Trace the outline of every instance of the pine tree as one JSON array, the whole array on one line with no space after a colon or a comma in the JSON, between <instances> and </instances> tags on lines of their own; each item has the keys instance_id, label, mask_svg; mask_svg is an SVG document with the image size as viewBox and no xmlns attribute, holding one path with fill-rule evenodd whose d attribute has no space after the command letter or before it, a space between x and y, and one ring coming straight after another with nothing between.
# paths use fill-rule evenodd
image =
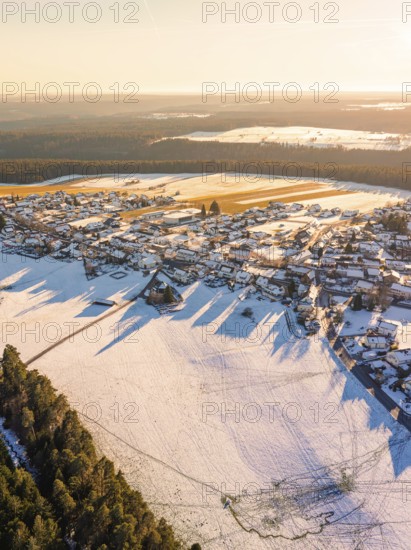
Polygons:
<instances>
[{"instance_id":1,"label":"pine tree","mask_svg":"<svg viewBox=\"0 0 411 550\"><path fill-rule=\"evenodd\" d=\"M359 311L362 310L363 304L362 295L358 293L354 298L353 307L352 309L355 311Z\"/></svg>"},{"instance_id":2,"label":"pine tree","mask_svg":"<svg viewBox=\"0 0 411 550\"><path fill-rule=\"evenodd\" d=\"M201 210L201 216L204 220L205 219L207 215L205 206L203 203Z\"/></svg>"},{"instance_id":3,"label":"pine tree","mask_svg":"<svg viewBox=\"0 0 411 550\"><path fill-rule=\"evenodd\" d=\"M219 204L214 200L211 204L210 209L210 213L213 215L218 216L221 214L221 210Z\"/></svg>"},{"instance_id":4,"label":"pine tree","mask_svg":"<svg viewBox=\"0 0 411 550\"><path fill-rule=\"evenodd\" d=\"M174 302L175 299L174 298L173 292L170 286L168 285L165 290L164 295L164 301L166 304L170 304Z\"/></svg>"},{"instance_id":5,"label":"pine tree","mask_svg":"<svg viewBox=\"0 0 411 550\"><path fill-rule=\"evenodd\" d=\"M288 286L288 291L290 297L291 295L291 298L296 290L296 285L294 280L291 280Z\"/></svg>"}]
</instances>

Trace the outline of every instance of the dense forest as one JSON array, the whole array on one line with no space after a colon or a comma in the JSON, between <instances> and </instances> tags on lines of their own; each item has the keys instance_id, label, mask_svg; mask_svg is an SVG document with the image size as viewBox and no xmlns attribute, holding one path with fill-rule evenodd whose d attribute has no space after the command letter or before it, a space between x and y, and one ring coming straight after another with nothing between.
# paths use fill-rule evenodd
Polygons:
<instances>
[{"instance_id":1,"label":"dense forest","mask_svg":"<svg viewBox=\"0 0 411 550\"><path fill-rule=\"evenodd\" d=\"M334 163L340 165L363 165L401 167L403 163L411 162L411 150L397 151L362 150L346 150L341 147L331 148L320 148L274 143L269 144L201 142L169 138L192 132L196 129L215 131L222 130L221 125L229 129L242 127L240 121L222 124L212 123L208 120L207 126L203 119L199 126L178 121L170 125L153 125L149 122L141 127L123 127L67 128L65 132L52 129L46 131L0 132L0 159L17 159L32 158L47 159L140 161L145 160L176 160L174 161L225 159L241 161L255 160L266 161L274 161L278 160L317 163Z\"/></svg>"},{"instance_id":2,"label":"dense forest","mask_svg":"<svg viewBox=\"0 0 411 550\"><path fill-rule=\"evenodd\" d=\"M15 431L26 448L32 464L39 474L38 488L28 473L19 469L15 470L6 455L4 445L0 444L0 548L58 550L67 546L61 543L67 537L79 544L82 548L105 550L113 549L176 550L182 547L175 537L171 528L164 519L156 520L139 493L128 486L121 472L116 472L113 463L103 456L98 456L90 434L81 425L76 412L71 410L64 396L56 394L49 380L35 371L29 371L21 360L16 349L6 345L3 356L0 383L0 415L5 417L7 426Z\"/></svg>"},{"instance_id":3,"label":"dense forest","mask_svg":"<svg viewBox=\"0 0 411 550\"><path fill-rule=\"evenodd\" d=\"M203 118L191 117L157 119L140 117L104 117L87 120L70 120L60 125L53 121L44 121L36 127L0 132L0 183L37 183L46 180L75 174L85 177L113 173L133 174L140 173L200 173L212 171L214 162L215 171L233 171L248 174L250 163L257 165L250 170L272 175L331 179L406 189L410 189L409 178L411 174L411 149L402 151L346 150L341 147L321 148L274 143L266 144L202 142L171 138L199 131L224 131L236 128L257 125L276 125L286 113L262 116L257 114L228 112ZM295 120L291 116L282 123L289 124Z\"/></svg>"},{"instance_id":4,"label":"dense forest","mask_svg":"<svg viewBox=\"0 0 411 550\"><path fill-rule=\"evenodd\" d=\"M52 511L52 504L41 496L31 475L25 470L21 468L15 468L6 447L0 436L0 548L17 550L25 548L48 550L63 550L66 546L63 541L62 535Z\"/></svg>"}]
</instances>

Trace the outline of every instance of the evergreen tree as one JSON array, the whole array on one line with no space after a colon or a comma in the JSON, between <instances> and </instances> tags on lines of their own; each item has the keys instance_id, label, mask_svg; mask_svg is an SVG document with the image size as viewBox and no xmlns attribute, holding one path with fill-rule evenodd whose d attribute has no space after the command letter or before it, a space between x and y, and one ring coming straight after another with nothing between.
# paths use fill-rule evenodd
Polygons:
<instances>
[{"instance_id":1,"label":"evergreen tree","mask_svg":"<svg viewBox=\"0 0 411 550\"><path fill-rule=\"evenodd\" d=\"M355 311L359 311L362 310L363 304L362 295L359 293L357 293L354 298L353 304L353 308L351 308Z\"/></svg>"},{"instance_id":2,"label":"evergreen tree","mask_svg":"<svg viewBox=\"0 0 411 550\"><path fill-rule=\"evenodd\" d=\"M19 468L15 470L0 436L0 548L39 550L61 550L65 547L62 536L68 535L81 547L97 550L125 549L180 550L181 545L164 519L156 520L139 493L131 489L120 472L116 473L113 463L104 457L98 458L91 436L80 423L77 413L70 409L66 399L57 395L49 380L35 371L28 371L15 348L9 345L4 349L0 382L0 415L6 418L27 449L28 456L39 474L40 494L30 474Z\"/></svg>"},{"instance_id":3,"label":"evergreen tree","mask_svg":"<svg viewBox=\"0 0 411 550\"><path fill-rule=\"evenodd\" d=\"M165 290L164 295L164 300L165 304L170 304L174 302L175 300L171 287L168 285Z\"/></svg>"},{"instance_id":4,"label":"evergreen tree","mask_svg":"<svg viewBox=\"0 0 411 550\"><path fill-rule=\"evenodd\" d=\"M203 203L201 210L201 216L204 220L205 219L207 215L205 206ZM1 224L0 226L1 228Z\"/></svg>"},{"instance_id":5,"label":"evergreen tree","mask_svg":"<svg viewBox=\"0 0 411 550\"><path fill-rule=\"evenodd\" d=\"M211 204L210 209L210 213L215 216L219 216L221 214L221 210L219 204L214 200Z\"/></svg>"}]
</instances>

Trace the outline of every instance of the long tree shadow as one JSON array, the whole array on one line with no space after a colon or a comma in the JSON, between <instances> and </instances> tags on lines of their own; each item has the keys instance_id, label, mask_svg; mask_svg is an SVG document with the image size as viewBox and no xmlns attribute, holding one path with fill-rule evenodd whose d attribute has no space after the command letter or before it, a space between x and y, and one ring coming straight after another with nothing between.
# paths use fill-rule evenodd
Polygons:
<instances>
[{"instance_id":1,"label":"long tree shadow","mask_svg":"<svg viewBox=\"0 0 411 550\"><path fill-rule=\"evenodd\" d=\"M134 299L143 286L144 281L142 277L134 273L129 275L128 286L123 278L120 286L118 281L114 279L107 274L90 281L85 277L83 265L76 262L67 263L53 262L52 268L45 260L38 262L34 260L27 260L27 265L22 269L18 261L15 266L15 271L9 269L3 281L13 280L10 284L4 284L6 293L10 296L21 293L26 293L26 299L28 306L14 315L18 318L51 305L62 304L71 300L75 300L86 303L84 310L76 317L92 317L105 313L100 309L92 308L92 302L97 299L108 299L115 294L121 296L121 300L125 301ZM33 301L37 303L29 305ZM2 285L0 280L0 289Z\"/></svg>"},{"instance_id":2,"label":"long tree shadow","mask_svg":"<svg viewBox=\"0 0 411 550\"><path fill-rule=\"evenodd\" d=\"M407 428L399 424L376 398L372 396L354 375L346 370L341 369L340 372L345 378L345 383L343 392L341 398L341 402L351 402L354 404L364 401L367 405L369 413L367 426L371 431L383 429L391 432L388 443L394 473L396 478L411 466L411 435Z\"/></svg>"},{"instance_id":3,"label":"long tree shadow","mask_svg":"<svg viewBox=\"0 0 411 550\"><path fill-rule=\"evenodd\" d=\"M140 333L141 329L155 319L160 317L154 308L145 304L142 300L139 300L134 303L124 310L124 313L119 321L117 322L110 328L111 338L110 342L107 344L96 353L96 356L100 355L111 349L121 343L132 345L133 344L138 344L140 340Z\"/></svg>"},{"instance_id":4,"label":"long tree shadow","mask_svg":"<svg viewBox=\"0 0 411 550\"><path fill-rule=\"evenodd\" d=\"M201 283L199 283L194 287L192 287L186 292L184 300L184 308L180 311L176 312L172 315L172 319L178 321L188 320L192 318L207 305L209 306L207 310L200 318L196 320L193 326L198 326L202 324L201 318L206 318L210 315L209 311L217 304L222 295L222 291L213 292L212 290Z\"/></svg>"}]
</instances>

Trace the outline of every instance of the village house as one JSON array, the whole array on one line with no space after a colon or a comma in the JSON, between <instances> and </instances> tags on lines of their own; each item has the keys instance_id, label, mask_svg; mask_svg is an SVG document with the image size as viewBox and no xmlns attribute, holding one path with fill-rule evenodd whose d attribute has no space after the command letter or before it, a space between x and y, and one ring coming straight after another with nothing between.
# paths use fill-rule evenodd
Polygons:
<instances>
[{"instance_id":1,"label":"village house","mask_svg":"<svg viewBox=\"0 0 411 550\"><path fill-rule=\"evenodd\" d=\"M411 286L406 286L398 283L394 283L393 285L392 283L390 290L390 294L395 298L409 300L411 299Z\"/></svg>"},{"instance_id":2,"label":"village house","mask_svg":"<svg viewBox=\"0 0 411 550\"><path fill-rule=\"evenodd\" d=\"M188 249L184 248L179 248L176 253L175 258L176 261L184 262L185 263L191 263L193 264L197 262L198 258L198 257L197 253L193 250Z\"/></svg>"},{"instance_id":3,"label":"village house","mask_svg":"<svg viewBox=\"0 0 411 550\"><path fill-rule=\"evenodd\" d=\"M237 283L242 285L246 285L250 284L253 280L253 275L247 271L238 271L236 274L235 279Z\"/></svg>"},{"instance_id":4,"label":"village house","mask_svg":"<svg viewBox=\"0 0 411 550\"><path fill-rule=\"evenodd\" d=\"M373 349L381 349L379 350L385 349L388 347L388 343L386 338L383 336L378 336L366 335L364 339L364 343L368 348Z\"/></svg>"},{"instance_id":5,"label":"village house","mask_svg":"<svg viewBox=\"0 0 411 550\"><path fill-rule=\"evenodd\" d=\"M398 332L398 328L399 328L397 324L388 322L383 320L379 320L377 325L375 328L375 332L378 334L389 337L394 340L396 339Z\"/></svg>"},{"instance_id":6,"label":"village house","mask_svg":"<svg viewBox=\"0 0 411 550\"><path fill-rule=\"evenodd\" d=\"M368 281L360 280L356 282L355 288L355 292L358 293L362 294L362 293L366 294L370 294L373 292L375 287L373 283Z\"/></svg>"},{"instance_id":7,"label":"village house","mask_svg":"<svg viewBox=\"0 0 411 550\"><path fill-rule=\"evenodd\" d=\"M312 313L314 310L314 301L312 297L308 296L305 297L298 302L297 309L298 312L307 313Z\"/></svg>"},{"instance_id":8,"label":"village house","mask_svg":"<svg viewBox=\"0 0 411 550\"><path fill-rule=\"evenodd\" d=\"M151 269L153 269L159 265L160 265L161 261L160 257L156 255L152 254L148 255L144 255L138 262L138 266L142 269L146 270Z\"/></svg>"},{"instance_id":9,"label":"village house","mask_svg":"<svg viewBox=\"0 0 411 550\"><path fill-rule=\"evenodd\" d=\"M187 284L189 283L191 278L190 274L186 271L176 268L175 267L173 274L172 273L172 278L176 281L183 284Z\"/></svg>"},{"instance_id":10,"label":"village house","mask_svg":"<svg viewBox=\"0 0 411 550\"><path fill-rule=\"evenodd\" d=\"M387 354L386 359L391 365L397 368L400 367L406 368L411 362L411 348L406 350L398 350L392 351Z\"/></svg>"}]
</instances>

